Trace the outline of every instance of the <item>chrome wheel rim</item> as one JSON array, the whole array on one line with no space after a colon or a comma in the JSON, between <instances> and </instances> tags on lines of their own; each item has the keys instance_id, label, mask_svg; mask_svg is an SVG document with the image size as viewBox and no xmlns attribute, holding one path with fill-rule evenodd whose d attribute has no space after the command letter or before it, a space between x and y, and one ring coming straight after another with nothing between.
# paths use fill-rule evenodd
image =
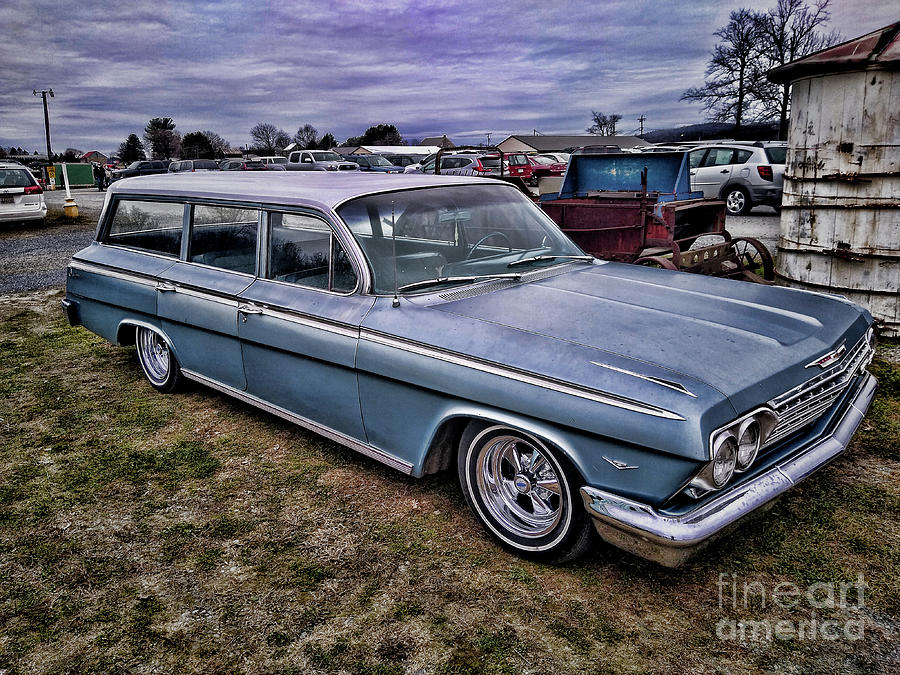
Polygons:
<instances>
[{"instance_id":1,"label":"chrome wheel rim","mask_svg":"<svg viewBox=\"0 0 900 675\"><path fill-rule=\"evenodd\" d=\"M518 436L504 435L489 439L478 451L476 467L477 485L481 499L490 515L508 532L524 538L539 538L547 535L555 529L563 517L565 509L561 483L557 470L540 447Z\"/></svg>"},{"instance_id":2,"label":"chrome wheel rim","mask_svg":"<svg viewBox=\"0 0 900 675\"><path fill-rule=\"evenodd\" d=\"M744 209L746 201L744 194L740 190L736 190L729 193L726 200L726 203L729 213L737 213Z\"/></svg>"},{"instance_id":3,"label":"chrome wheel rim","mask_svg":"<svg viewBox=\"0 0 900 675\"><path fill-rule=\"evenodd\" d=\"M156 332L146 329L139 329L138 340L138 347L141 363L147 376L153 383L161 385L165 382L169 374L171 366L171 357L167 343Z\"/></svg>"}]
</instances>

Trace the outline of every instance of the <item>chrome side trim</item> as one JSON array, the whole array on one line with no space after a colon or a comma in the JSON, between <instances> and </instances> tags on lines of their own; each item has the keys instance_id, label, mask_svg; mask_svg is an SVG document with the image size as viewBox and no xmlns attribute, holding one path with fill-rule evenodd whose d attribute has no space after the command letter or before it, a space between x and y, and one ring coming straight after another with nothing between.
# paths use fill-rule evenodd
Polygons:
<instances>
[{"instance_id":1,"label":"chrome side trim","mask_svg":"<svg viewBox=\"0 0 900 675\"><path fill-rule=\"evenodd\" d=\"M762 507L822 467L844 451L872 401L877 385L875 378L867 372L852 401L848 403L830 433L816 440L801 452L773 466L764 473L721 494L690 512L677 516L664 514L650 506L591 486L584 486L580 490L584 504L600 536L616 546L666 566L675 567L682 563L704 544L752 512Z\"/></svg>"},{"instance_id":2,"label":"chrome side trim","mask_svg":"<svg viewBox=\"0 0 900 675\"><path fill-rule=\"evenodd\" d=\"M144 276L118 271L111 268L99 265L74 260L69 263L68 268L76 270L98 274L112 278L142 285L155 287L157 283L154 277Z\"/></svg>"},{"instance_id":3,"label":"chrome side trim","mask_svg":"<svg viewBox=\"0 0 900 675\"><path fill-rule=\"evenodd\" d=\"M680 421L686 421L681 415L655 406L609 393L568 383L548 377L536 375L514 368L409 341L363 329L360 334L360 339L453 364L565 394L651 416Z\"/></svg>"},{"instance_id":4,"label":"chrome side trim","mask_svg":"<svg viewBox=\"0 0 900 675\"><path fill-rule=\"evenodd\" d=\"M630 465L622 461L609 458L610 457L603 456L602 458L618 470L630 470L640 468L636 465Z\"/></svg>"},{"instance_id":5,"label":"chrome side trim","mask_svg":"<svg viewBox=\"0 0 900 675\"><path fill-rule=\"evenodd\" d=\"M221 304L233 308L237 308L239 303L235 298L206 292L196 289L198 288L180 285L176 285L174 290L179 294Z\"/></svg>"},{"instance_id":6,"label":"chrome side trim","mask_svg":"<svg viewBox=\"0 0 900 675\"><path fill-rule=\"evenodd\" d=\"M264 315L307 327L326 331L341 336L355 339L359 339L359 329L346 323L346 325L315 318L309 315L276 309L262 304L256 303L259 306L263 308Z\"/></svg>"},{"instance_id":7,"label":"chrome side trim","mask_svg":"<svg viewBox=\"0 0 900 675\"><path fill-rule=\"evenodd\" d=\"M591 364L653 383L676 391L694 398L698 397L680 383L642 374L632 371L620 368L596 361L591 361Z\"/></svg>"},{"instance_id":8,"label":"chrome side trim","mask_svg":"<svg viewBox=\"0 0 900 675\"><path fill-rule=\"evenodd\" d=\"M272 404L262 399L222 383L190 370L182 369L182 374L187 378L233 397L316 433L409 475L412 474L413 465L390 455L374 447L352 438L340 432L298 415L288 410Z\"/></svg>"}]
</instances>

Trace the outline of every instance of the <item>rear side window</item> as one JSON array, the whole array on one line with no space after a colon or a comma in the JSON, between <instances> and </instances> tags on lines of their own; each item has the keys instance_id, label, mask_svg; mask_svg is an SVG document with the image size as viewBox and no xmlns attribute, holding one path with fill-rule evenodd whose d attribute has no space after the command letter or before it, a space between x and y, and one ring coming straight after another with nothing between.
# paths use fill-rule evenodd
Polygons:
<instances>
[{"instance_id":1,"label":"rear side window","mask_svg":"<svg viewBox=\"0 0 900 675\"><path fill-rule=\"evenodd\" d=\"M496 156L491 156L489 157L481 157L480 162L483 167L490 168L500 168L500 158Z\"/></svg>"},{"instance_id":2,"label":"rear side window","mask_svg":"<svg viewBox=\"0 0 900 675\"><path fill-rule=\"evenodd\" d=\"M179 257L181 248L184 205L179 203L131 200L118 200L108 233L105 238L104 243L152 252L174 257Z\"/></svg>"},{"instance_id":3,"label":"rear side window","mask_svg":"<svg viewBox=\"0 0 900 675\"><path fill-rule=\"evenodd\" d=\"M258 220L259 211L252 209L197 205L193 209L189 261L242 273L254 274L256 269Z\"/></svg>"},{"instance_id":4,"label":"rear side window","mask_svg":"<svg viewBox=\"0 0 900 675\"><path fill-rule=\"evenodd\" d=\"M763 149L770 163L775 164L786 164L786 157L787 147L768 147Z\"/></svg>"},{"instance_id":5,"label":"rear side window","mask_svg":"<svg viewBox=\"0 0 900 675\"><path fill-rule=\"evenodd\" d=\"M734 163L740 164L748 161L752 156L753 152L749 150L736 150Z\"/></svg>"}]
</instances>

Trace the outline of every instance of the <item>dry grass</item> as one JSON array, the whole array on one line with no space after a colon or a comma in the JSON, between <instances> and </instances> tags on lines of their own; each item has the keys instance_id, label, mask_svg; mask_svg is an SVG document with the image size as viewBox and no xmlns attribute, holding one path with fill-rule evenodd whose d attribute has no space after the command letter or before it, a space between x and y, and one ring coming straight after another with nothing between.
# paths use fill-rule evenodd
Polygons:
<instances>
[{"instance_id":1,"label":"dry grass","mask_svg":"<svg viewBox=\"0 0 900 675\"><path fill-rule=\"evenodd\" d=\"M898 642L900 535L900 368L878 364L883 386L874 411L848 454L781 500L768 515L719 543L683 570L668 571L598 544L590 560L558 569L525 562L496 548L469 516L451 475L413 480L237 402L200 388L174 396L157 395L142 379L133 350L112 347L83 329L70 329L58 312L59 291L0 299L0 673L139 672L456 673L705 672L895 672L900 665ZM771 592L777 583L853 582L862 573L870 586L862 609L813 609L805 602L790 610L752 599L748 607L719 606L719 573L734 574L740 583L758 581ZM719 619L808 621L813 610L820 620L862 619L866 633L863 640L720 640L715 631Z\"/></svg>"}]
</instances>

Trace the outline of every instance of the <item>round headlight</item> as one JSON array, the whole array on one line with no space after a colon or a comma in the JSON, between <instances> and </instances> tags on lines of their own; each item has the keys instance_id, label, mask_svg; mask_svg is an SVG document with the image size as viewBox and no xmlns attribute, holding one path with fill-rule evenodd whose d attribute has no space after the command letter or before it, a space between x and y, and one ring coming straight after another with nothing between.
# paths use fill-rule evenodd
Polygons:
<instances>
[{"instance_id":1,"label":"round headlight","mask_svg":"<svg viewBox=\"0 0 900 675\"><path fill-rule=\"evenodd\" d=\"M738 444L733 435L729 433L723 436L717 445L713 461L712 478L716 488L721 488L728 482L733 474L736 464L738 449Z\"/></svg>"},{"instance_id":2,"label":"round headlight","mask_svg":"<svg viewBox=\"0 0 900 675\"><path fill-rule=\"evenodd\" d=\"M759 423L754 419L750 419L743 423L738 433L738 445L736 465L736 471L746 471L756 458L760 446L761 436Z\"/></svg>"}]
</instances>

